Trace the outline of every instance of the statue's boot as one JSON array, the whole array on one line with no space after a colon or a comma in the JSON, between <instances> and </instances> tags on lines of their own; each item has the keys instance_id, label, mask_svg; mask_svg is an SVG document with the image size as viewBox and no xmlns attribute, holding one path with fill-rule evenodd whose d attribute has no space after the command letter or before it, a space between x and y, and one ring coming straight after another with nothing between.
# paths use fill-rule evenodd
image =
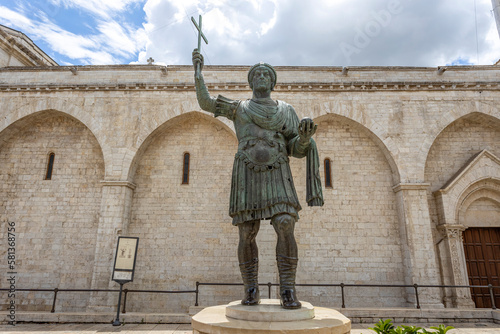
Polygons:
<instances>
[{"instance_id":1,"label":"statue's boot","mask_svg":"<svg viewBox=\"0 0 500 334\"><path fill-rule=\"evenodd\" d=\"M256 305L260 303L260 296L258 284L258 258L255 258L247 262L239 264L242 277L244 285L245 295L240 304L247 305Z\"/></svg>"},{"instance_id":2,"label":"statue's boot","mask_svg":"<svg viewBox=\"0 0 500 334\"><path fill-rule=\"evenodd\" d=\"M296 295L295 285L296 271L297 266L298 258L292 257L288 257L281 255L277 255L277 261L280 279L280 292L281 306L286 309L296 309L301 308L301 304Z\"/></svg>"}]
</instances>

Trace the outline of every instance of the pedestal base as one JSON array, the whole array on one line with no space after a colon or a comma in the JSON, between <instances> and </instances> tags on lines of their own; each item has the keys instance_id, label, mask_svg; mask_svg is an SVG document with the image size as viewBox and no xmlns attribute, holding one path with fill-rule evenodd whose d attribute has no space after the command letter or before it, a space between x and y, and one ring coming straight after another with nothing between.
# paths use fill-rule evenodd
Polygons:
<instances>
[{"instance_id":1,"label":"pedestal base","mask_svg":"<svg viewBox=\"0 0 500 334\"><path fill-rule=\"evenodd\" d=\"M263 334L267 333L296 334L310 333L319 334L349 334L351 326L350 320L335 310L326 308L316 307L308 307L309 303L302 303L307 307L297 310L284 310L279 304L279 300L262 300L260 305L254 306L242 306L236 305L240 302L235 302L225 305L210 307L206 308L194 316L191 321L194 334L247 334L254 333ZM245 319L257 319L255 320L240 320ZM240 318L235 320L234 316Z\"/></svg>"},{"instance_id":2,"label":"pedestal base","mask_svg":"<svg viewBox=\"0 0 500 334\"><path fill-rule=\"evenodd\" d=\"M248 306L242 305L240 301L231 302L226 308L226 317L241 320L263 322L279 322L296 321L309 320L314 318L314 308L310 303L302 302L302 307L299 309L286 309L282 308L278 299L266 299L261 304L253 306Z\"/></svg>"}]
</instances>

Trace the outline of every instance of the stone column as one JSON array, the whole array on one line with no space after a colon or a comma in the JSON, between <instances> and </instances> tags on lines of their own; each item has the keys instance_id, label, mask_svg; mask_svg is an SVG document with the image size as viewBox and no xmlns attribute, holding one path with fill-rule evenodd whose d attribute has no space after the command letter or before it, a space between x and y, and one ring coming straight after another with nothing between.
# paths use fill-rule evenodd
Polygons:
<instances>
[{"instance_id":1,"label":"stone column","mask_svg":"<svg viewBox=\"0 0 500 334\"><path fill-rule=\"evenodd\" d=\"M447 268L451 268L443 276L445 285L469 285L467 271L465 255L463 244L463 231L467 228L462 225L455 225L446 224L438 226L438 228L443 234L442 246L440 247L441 253L441 261L447 264ZM475 304L472 300L470 290L469 288L462 288L458 289L452 288L447 288L445 291L445 304L447 307L460 308L475 308Z\"/></svg>"},{"instance_id":2,"label":"stone column","mask_svg":"<svg viewBox=\"0 0 500 334\"><path fill-rule=\"evenodd\" d=\"M435 249L432 233L427 196L427 190L430 184L424 183L401 183L393 188L396 194L397 203L400 226L401 243L405 276L405 284L410 285L416 284L421 285L440 285L439 274ZM441 291L436 288L421 288L419 291L419 300L421 306L440 308L444 307L441 298ZM413 307L416 303L414 289L410 287L407 291L407 302Z\"/></svg>"},{"instance_id":3,"label":"stone column","mask_svg":"<svg viewBox=\"0 0 500 334\"><path fill-rule=\"evenodd\" d=\"M93 274L92 276L91 289L113 289L119 286L111 280L115 249L119 235L127 235L127 231L130 220L132 198L135 187L133 183L126 181L102 181L102 187L103 185L99 224L97 233L96 242ZM96 292L91 294L88 309L94 311L112 311L116 306L116 300L119 294L114 295L104 292Z\"/></svg>"}]
</instances>

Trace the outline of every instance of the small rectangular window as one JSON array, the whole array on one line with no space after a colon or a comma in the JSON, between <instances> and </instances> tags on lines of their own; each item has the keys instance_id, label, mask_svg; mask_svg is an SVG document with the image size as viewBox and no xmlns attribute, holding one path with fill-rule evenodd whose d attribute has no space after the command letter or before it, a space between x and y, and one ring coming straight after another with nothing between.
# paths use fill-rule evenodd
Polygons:
<instances>
[{"instance_id":1,"label":"small rectangular window","mask_svg":"<svg viewBox=\"0 0 500 334\"><path fill-rule=\"evenodd\" d=\"M53 168L54 163L55 155L54 153L50 153L48 158L47 167L46 171L45 180L51 180Z\"/></svg>"},{"instance_id":2,"label":"small rectangular window","mask_svg":"<svg viewBox=\"0 0 500 334\"><path fill-rule=\"evenodd\" d=\"M325 187L334 187L332 186L331 171L331 162L329 158L328 158L324 160L325 179Z\"/></svg>"},{"instance_id":3,"label":"small rectangular window","mask_svg":"<svg viewBox=\"0 0 500 334\"><path fill-rule=\"evenodd\" d=\"M183 169L182 184L189 184L189 173L190 155L189 153L185 153L184 155L183 164Z\"/></svg>"}]
</instances>

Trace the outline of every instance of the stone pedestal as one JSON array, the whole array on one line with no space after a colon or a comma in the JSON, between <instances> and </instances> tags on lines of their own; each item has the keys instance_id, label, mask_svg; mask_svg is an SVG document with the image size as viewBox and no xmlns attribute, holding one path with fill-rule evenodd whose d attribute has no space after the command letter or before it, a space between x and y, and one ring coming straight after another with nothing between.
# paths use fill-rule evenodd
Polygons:
<instances>
[{"instance_id":1,"label":"stone pedestal","mask_svg":"<svg viewBox=\"0 0 500 334\"><path fill-rule=\"evenodd\" d=\"M318 307L314 307L309 303L303 302L303 308L296 310L286 310L281 308L279 300L275 299L261 300L261 304L256 306L242 306L239 301L225 305L210 307L206 308L197 314L192 318L193 334L214 334L257 333L262 334L266 333L297 334L307 333L324 334L346 334L350 333L351 325L351 321L336 310Z\"/></svg>"}]
</instances>

